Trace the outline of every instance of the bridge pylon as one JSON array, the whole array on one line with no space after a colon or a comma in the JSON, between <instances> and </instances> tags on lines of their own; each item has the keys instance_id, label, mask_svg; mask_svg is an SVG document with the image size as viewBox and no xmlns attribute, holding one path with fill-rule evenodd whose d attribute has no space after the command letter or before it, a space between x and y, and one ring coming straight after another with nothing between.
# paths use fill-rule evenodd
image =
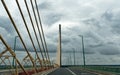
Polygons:
<instances>
[{"instance_id":1,"label":"bridge pylon","mask_svg":"<svg viewBox=\"0 0 120 75\"><path fill-rule=\"evenodd\" d=\"M55 66L60 67L61 67L61 55L62 57L61 52L61 24L59 24L59 35L58 42L57 51L57 55L56 62Z\"/></svg>"}]
</instances>

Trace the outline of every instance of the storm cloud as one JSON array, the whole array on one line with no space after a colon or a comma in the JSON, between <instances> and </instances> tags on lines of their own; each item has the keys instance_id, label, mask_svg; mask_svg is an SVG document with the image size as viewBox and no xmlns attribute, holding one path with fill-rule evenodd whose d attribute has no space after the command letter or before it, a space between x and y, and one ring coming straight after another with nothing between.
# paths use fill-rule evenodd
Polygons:
<instances>
[{"instance_id":1,"label":"storm cloud","mask_svg":"<svg viewBox=\"0 0 120 75\"><path fill-rule=\"evenodd\" d=\"M84 39L85 51L85 55L86 53L87 60L90 60L88 63L89 64L93 63L96 64L96 63L101 64L99 63L101 61L103 62L102 64L107 63L105 64L114 63L112 60L119 62L120 60L117 59L119 54L120 54L120 42L119 44L120 38L120 19L119 14L120 16L120 11L119 4L120 6L120 1L111 0L107 1L101 0L91 0L93 1L85 0L75 0L77 1L71 0L56 0L58 1L51 0L47 1L49 0L42 1L44 0L37 0L37 3L39 7L40 15L41 13L41 18L43 25L44 30L47 43L47 45L50 51L55 52L56 52L58 44L58 39L59 35L58 34L59 28L58 28L60 23L62 26L62 51L65 52L72 52L74 48L76 50L74 51L81 53L82 55L82 41L80 36L78 35L83 35ZM17 35L3 7L1 1L0 3L0 33L11 46L13 46L14 37ZM23 37L25 41L27 41L26 45L27 44L29 48L32 48L29 40L28 35L29 34L25 33L25 29L21 19L20 16L14 17L19 14L18 13L16 5L14 5L15 2L12 3L12 1L13 0L7 1L6 0L7 5L15 8L12 10L14 8L10 8L11 11L17 24L17 27L20 28L21 32L21 34ZM27 10L24 8L23 7L23 11L26 13L24 14L27 18L28 14L25 11ZM18 49L22 49L22 45L19 45ZM93 58L95 59L95 61L92 61L89 59ZM18 40L19 44L21 43L20 40ZM22 3L23 1L24 0L19 1ZM100 59L100 61L98 61L96 60L98 59ZM24 6L24 3L20 5L22 5ZM11 5L9 4L11 3L13 4ZM79 54L76 55L79 56ZM87 56L91 56L89 57L87 57Z\"/></svg>"}]
</instances>

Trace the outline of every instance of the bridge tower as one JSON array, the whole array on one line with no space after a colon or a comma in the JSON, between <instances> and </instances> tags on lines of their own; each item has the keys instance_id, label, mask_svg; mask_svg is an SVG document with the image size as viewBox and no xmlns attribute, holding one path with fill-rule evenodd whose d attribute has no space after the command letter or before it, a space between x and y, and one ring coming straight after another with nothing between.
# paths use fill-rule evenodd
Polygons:
<instances>
[{"instance_id":1,"label":"bridge tower","mask_svg":"<svg viewBox=\"0 0 120 75\"><path fill-rule=\"evenodd\" d=\"M56 65L55 66L61 67L61 55L62 57L61 52L61 24L59 24L59 36L58 41L57 52Z\"/></svg>"}]
</instances>

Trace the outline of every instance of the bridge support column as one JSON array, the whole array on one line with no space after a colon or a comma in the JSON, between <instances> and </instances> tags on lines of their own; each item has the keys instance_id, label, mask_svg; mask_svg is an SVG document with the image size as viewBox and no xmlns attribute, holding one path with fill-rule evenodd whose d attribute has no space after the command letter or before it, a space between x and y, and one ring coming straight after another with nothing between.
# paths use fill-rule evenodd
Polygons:
<instances>
[{"instance_id":1,"label":"bridge support column","mask_svg":"<svg viewBox=\"0 0 120 75\"><path fill-rule=\"evenodd\" d=\"M62 60L61 56L62 58L61 49L61 24L59 24L59 36L58 41L57 52L56 65L54 66L61 67L61 58Z\"/></svg>"}]
</instances>

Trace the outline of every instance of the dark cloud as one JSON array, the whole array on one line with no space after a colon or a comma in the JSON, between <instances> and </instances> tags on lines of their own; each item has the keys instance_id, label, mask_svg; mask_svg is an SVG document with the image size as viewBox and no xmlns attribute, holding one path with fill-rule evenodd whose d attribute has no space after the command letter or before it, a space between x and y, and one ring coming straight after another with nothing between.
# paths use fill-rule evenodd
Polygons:
<instances>
[{"instance_id":1,"label":"dark cloud","mask_svg":"<svg viewBox=\"0 0 120 75\"><path fill-rule=\"evenodd\" d=\"M85 25L90 25L96 27L96 30L98 27L99 30L104 28L105 27L111 28L112 32L119 33L120 31L119 29L120 27L119 23L120 25L120 18L116 16L119 16L120 14L117 14L112 11L106 10L104 13L103 12L99 18L91 18L84 20L83 19L83 23L87 24ZM116 12L119 13L119 12L120 11ZM103 33L103 35L104 35L104 34Z\"/></svg>"},{"instance_id":2,"label":"dark cloud","mask_svg":"<svg viewBox=\"0 0 120 75\"><path fill-rule=\"evenodd\" d=\"M114 24L115 26L119 24L119 22L120 18L116 16L120 15L120 14L116 14L115 12L111 11L106 11L106 12L102 14L101 19L103 19L105 23L109 22L111 24L108 24L113 26ZM116 12L119 13L120 13L120 11Z\"/></svg>"},{"instance_id":3,"label":"dark cloud","mask_svg":"<svg viewBox=\"0 0 120 75\"><path fill-rule=\"evenodd\" d=\"M113 14L111 11L105 11L107 12L103 13L101 17L108 21L112 21L114 15Z\"/></svg>"},{"instance_id":4,"label":"dark cloud","mask_svg":"<svg viewBox=\"0 0 120 75\"><path fill-rule=\"evenodd\" d=\"M104 45L101 43L99 43L94 45L89 45L89 47L94 48L100 47Z\"/></svg>"},{"instance_id":5,"label":"dark cloud","mask_svg":"<svg viewBox=\"0 0 120 75\"><path fill-rule=\"evenodd\" d=\"M95 54L97 52L94 50L95 49L87 46L87 48L85 45L84 50L85 54ZM83 48L82 47L77 50L79 52L80 50L80 53L83 53Z\"/></svg>"},{"instance_id":6,"label":"dark cloud","mask_svg":"<svg viewBox=\"0 0 120 75\"><path fill-rule=\"evenodd\" d=\"M89 42L87 46L94 49L93 51L98 51L100 54L105 55L116 55L120 54L119 48L117 48L117 43L116 45L114 41L111 41L105 38L111 37L109 36L113 37L114 33L117 33L117 35L120 31L120 24L119 26L120 22L120 18L115 17L116 14L114 12L110 11L106 11L105 14L104 12L100 18L92 18L84 20L83 23L86 23L84 24L89 25L95 28L96 29L89 31L91 32L87 32L86 37L88 40L86 41L90 41ZM103 36L101 37L105 39L103 39L99 38L100 35L100 37ZM96 30L99 29L98 31ZM102 36L101 34L102 32Z\"/></svg>"},{"instance_id":7,"label":"dark cloud","mask_svg":"<svg viewBox=\"0 0 120 75\"><path fill-rule=\"evenodd\" d=\"M111 26L111 29L113 33L115 33L119 34L120 32L120 18L118 17L120 14L119 15L120 11L117 11L116 13L112 11L107 11L104 13L103 14L101 17L104 21L105 24ZM118 14L117 15L117 13L118 13Z\"/></svg>"},{"instance_id":8,"label":"dark cloud","mask_svg":"<svg viewBox=\"0 0 120 75\"><path fill-rule=\"evenodd\" d=\"M89 19L83 20L83 24L84 23L87 25L91 25L98 26L100 29L100 23L97 19L93 18L91 18Z\"/></svg>"},{"instance_id":9,"label":"dark cloud","mask_svg":"<svg viewBox=\"0 0 120 75\"><path fill-rule=\"evenodd\" d=\"M80 35L82 31L82 28L78 27L73 26L75 27L70 27L70 26L66 28L69 33L63 33L66 34L72 35L71 34L74 36L74 34L76 35ZM75 33L73 34L71 33Z\"/></svg>"},{"instance_id":10,"label":"dark cloud","mask_svg":"<svg viewBox=\"0 0 120 75\"><path fill-rule=\"evenodd\" d=\"M118 34L120 34L120 19L112 22L114 22L112 25L112 32Z\"/></svg>"},{"instance_id":11,"label":"dark cloud","mask_svg":"<svg viewBox=\"0 0 120 75\"><path fill-rule=\"evenodd\" d=\"M114 30L115 31L120 32L120 31L118 31L120 28L119 18L116 19L115 17L113 20L114 14L115 13L110 12L106 12L104 13L103 13L101 17L96 19L94 18L88 19L83 21L83 22L85 25L89 25L91 28L94 27L93 31L92 29L91 29L87 31L84 35L85 35L85 40L86 54L94 54L96 51L103 55L115 55L120 54L119 50L120 49L115 46L117 46L114 41L109 41L111 40L105 39L111 36L111 38L114 34ZM79 39L74 37L74 42L77 42L78 40ZM73 29L75 28L71 29L73 28L69 28L67 29L72 30L72 32L77 28ZM111 30L107 30L110 28ZM105 28L107 27L108 29ZM112 29L113 31L111 31ZM80 31L80 28L79 29ZM79 31L78 32L79 34Z\"/></svg>"},{"instance_id":12,"label":"dark cloud","mask_svg":"<svg viewBox=\"0 0 120 75\"><path fill-rule=\"evenodd\" d=\"M111 49L102 49L100 52L100 54L105 55L116 55L120 54L119 50Z\"/></svg>"},{"instance_id":13,"label":"dark cloud","mask_svg":"<svg viewBox=\"0 0 120 75\"><path fill-rule=\"evenodd\" d=\"M57 50L58 42L58 33L56 33L57 31L55 28L58 26L54 25L60 22L62 23L66 26L62 26L65 28L63 29L62 30L62 51L65 52L73 52L72 48L75 48L77 53L81 52L82 54L82 49L81 38L77 35L82 35L84 36L85 52L87 54L91 54L91 56L95 57L94 54L100 53L99 54L101 55L95 56L98 57L99 57L103 55L116 55L120 54L120 51L118 46L119 40L114 38L115 33L119 35L118 36L119 38L120 30L120 19L119 15L120 15L118 10L120 10L119 8L119 4L115 4L117 3L112 0L110 1L86 1L83 0L83 1L76 2L78 1L70 1L68 0L65 2L61 0L56 1L52 0L48 1L47 0L40 3L39 1L39 9L41 12L41 18L44 24L43 24L47 32L44 33L47 33L47 43L49 51L54 52L58 51ZM9 18L1 16L0 17L0 25L1 31L0 29L0 34L4 34L4 36L7 41L12 47L13 48L15 32L13 27L12 26L10 21ZM25 43L30 51L33 51L32 45L30 44L30 40L26 38L28 38L24 30L25 30L24 27L22 28L22 24L20 23L21 24L17 26L21 28L21 32L21 33L24 38L23 39L28 43ZM17 49L24 51L23 46L21 43L22 42L17 42ZM15 17L17 24L20 20L19 18L15 16ZM10 9L13 15L17 15L13 13L18 13L14 10L13 12L11 9ZM18 9L13 5L15 4L12 4L14 8L14 9ZM109 4L109 2L113 3L114 5ZM9 3L9 1L8 0L8 5L12 3L14 2ZM113 41L113 39L117 40L118 41ZM36 44L36 46L38 50L38 46ZM108 10L110 7L111 9L112 10ZM70 2L68 3L66 5L66 2ZM95 8L93 9L88 9L90 8ZM22 29L23 30L24 33L22 33ZM105 61L104 57L103 60L104 61ZM112 9L113 6L114 9ZM25 10L24 7L23 10ZM68 24L69 25L65 25L66 24ZM74 23L72 24L69 23ZM102 8L101 6L102 4Z\"/></svg>"},{"instance_id":14,"label":"dark cloud","mask_svg":"<svg viewBox=\"0 0 120 75\"><path fill-rule=\"evenodd\" d=\"M55 44L48 43L47 45L49 50L50 51L54 52L58 50L57 49L58 44L55 45Z\"/></svg>"},{"instance_id":15,"label":"dark cloud","mask_svg":"<svg viewBox=\"0 0 120 75\"><path fill-rule=\"evenodd\" d=\"M107 44L103 46L102 46L98 49L100 54L105 55L116 55L120 54L119 48L115 47L117 46L113 44L111 45L112 44Z\"/></svg>"},{"instance_id":16,"label":"dark cloud","mask_svg":"<svg viewBox=\"0 0 120 75\"><path fill-rule=\"evenodd\" d=\"M14 38L16 35L16 33L14 27L13 27L11 22L9 18L2 16L0 16L0 33L6 42L7 42L9 46L13 47L14 43Z\"/></svg>"},{"instance_id":17,"label":"dark cloud","mask_svg":"<svg viewBox=\"0 0 120 75\"><path fill-rule=\"evenodd\" d=\"M65 39L61 41L63 44L66 44L70 42L70 40Z\"/></svg>"},{"instance_id":18,"label":"dark cloud","mask_svg":"<svg viewBox=\"0 0 120 75\"><path fill-rule=\"evenodd\" d=\"M9 34L14 34L14 27L13 29L12 24L9 18L1 16L0 17L0 27L5 29ZM2 31L1 30L1 32L2 32ZM4 32L4 31L3 30L3 32Z\"/></svg>"},{"instance_id":19,"label":"dark cloud","mask_svg":"<svg viewBox=\"0 0 120 75\"><path fill-rule=\"evenodd\" d=\"M96 52L91 51L87 51L86 49L85 54L94 54ZM62 53L73 53L74 51L72 50L70 51L62 51ZM81 51L75 50L75 54L76 53L84 53Z\"/></svg>"},{"instance_id":20,"label":"dark cloud","mask_svg":"<svg viewBox=\"0 0 120 75\"><path fill-rule=\"evenodd\" d=\"M97 47L104 45L102 44L103 42L98 34L99 33L97 33L93 31L89 32L87 32L85 38L86 39L85 42L89 42L88 41L90 42L86 44L90 47L94 47L92 48Z\"/></svg>"},{"instance_id":21,"label":"dark cloud","mask_svg":"<svg viewBox=\"0 0 120 75\"><path fill-rule=\"evenodd\" d=\"M62 16L62 14L55 13L53 12L54 13L49 13L46 18L45 16L43 20L45 23L46 24L49 26L50 26L55 23L61 20Z\"/></svg>"},{"instance_id":22,"label":"dark cloud","mask_svg":"<svg viewBox=\"0 0 120 75\"><path fill-rule=\"evenodd\" d=\"M46 25L50 26L55 23L59 21L62 17L63 16L62 13L59 13L55 12L55 10L52 4L52 2L44 2L38 5L39 9L39 10L46 9L42 11L44 13L49 12L47 14L43 14L42 16L43 18L42 19L45 24ZM46 12L46 10L47 10L47 11Z\"/></svg>"},{"instance_id":23,"label":"dark cloud","mask_svg":"<svg viewBox=\"0 0 120 75\"><path fill-rule=\"evenodd\" d=\"M72 48L71 47L67 48L68 49L61 51L64 53L73 53L74 49L76 53L83 53L83 49L81 48ZM89 47L86 47L84 48L85 54L95 54L95 53L94 49ZM72 49L69 49L70 48Z\"/></svg>"},{"instance_id":24,"label":"dark cloud","mask_svg":"<svg viewBox=\"0 0 120 75\"><path fill-rule=\"evenodd\" d=\"M40 4L39 3L38 7L40 10L43 9L50 9L51 7L51 3L49 2L44 2Z\"/></svg>"},{"instance_id":25,"label":"dark cloud","mask_svg":"<svg viewBox=\"0 0 120 75\"><path fill-rule=\"evenodd\" d=\"M72 40L71 41L71 36L67 34L62 33L62 38L61 36L62 39L61 41L63 45L64 43L65 45L70 43Z\"/></svg>"},{"instance_id":26,"label":"dark cloud","mask_svg":"<svg viewBox=\"0 0 120 75\"><path fill-rule=\"evenodd\" d=\"M115 44L115 42L108 42L107 44L111 45Z\"/></svg>"},{"instance_id":27,"label":"dark cloud","mask_svg":"<svg viewBox=\"0 0 120 75\"><path fill-rule=\"evenodd\" d=\"M95 51L90 49L86 50L88 49L85 49L85 54L95 54Z\"/></svg>"}]
</instances>

